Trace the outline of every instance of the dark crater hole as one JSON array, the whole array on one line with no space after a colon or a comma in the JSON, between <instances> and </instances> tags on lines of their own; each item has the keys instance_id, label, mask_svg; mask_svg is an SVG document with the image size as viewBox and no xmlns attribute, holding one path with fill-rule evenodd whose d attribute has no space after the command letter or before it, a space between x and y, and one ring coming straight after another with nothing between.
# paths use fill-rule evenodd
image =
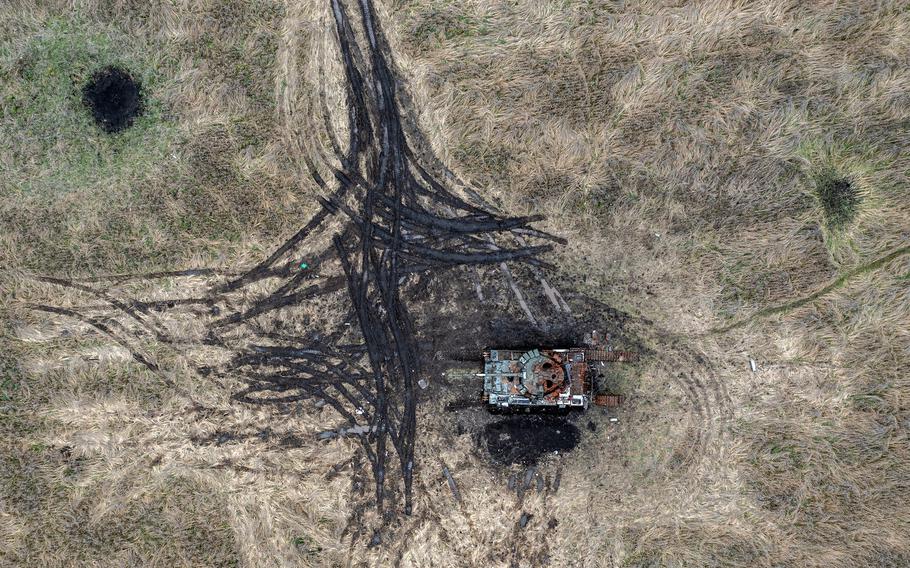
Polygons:
<instances>
[{"instance_id":1,"label":"dark crater hole","mask_svg":"<svg viewBox=\"0 0 910 568\"><path fill-rule=\"evenodd\" d=\"M96 123L104 130L109 133L115 133L132 125L134 118L142 114L143 106L141 84L126 71L117 67L106 67L95 72L90 80L83 89L83 102L90 111Z\"/></svg>"},{"instance_id":2,"label":"dark crater hole","mask_svg":"<svg viewBox=\"0 0 910 568\"><path fill-rule=\"evenodd\" d=\"M847 178L831 175L827 175L818 180L817 189L817 194L823 209L825 218L829 227L835 229L842 228L853 220L856 215L860 197L856 187Z\"/></svg>"},{"instance_id":3,"label":"dark crater hole","mask_svg":"<svg viewBox=\"0 0 910 568\"><path fill-rule=\"evenodd\" d=\"M536 463L543 457L554 452L564 453L572 450L579 443L580 435L578 428L564 417L541 415L522 415L509 417L490 423L485 427L484 436L487 448L491 456L495 461L505 465L514 464L531 465Z\"/></svg>"}]
</instances>

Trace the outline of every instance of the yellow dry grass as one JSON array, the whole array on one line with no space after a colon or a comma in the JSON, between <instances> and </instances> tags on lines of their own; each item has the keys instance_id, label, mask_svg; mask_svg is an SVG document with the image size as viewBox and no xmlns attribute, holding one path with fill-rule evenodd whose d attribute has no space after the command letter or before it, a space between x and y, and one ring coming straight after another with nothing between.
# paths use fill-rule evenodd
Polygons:
<instances>
[{"instance_id":1,"label":"yellow dry grass","mask_svg":"<svg viewBox=\"0 0 910 568\"><path fill-rule=\"evenodd\" d=\"M321 151L318 89L336 106L340 82L326 6L321 2L79 2L17 1L0 7L0 72L6 157L0 158L0 315L0 565L21 566L432 566L905 566L909 564L910 392L910 253L874 262L909 243L908 142L910 136L910 12L906 2L703 1L408 1L378 5L421 127L440 157L508 211L546 213L542 227L570 239L566 252L584 261L565 266L561 286L577 288L639 317L633 328L653 352L622 383L628 401L615 424L597 411L577 450L540 466L542 475L563 478L558 493L529 491L521 501L505 487L509 473L491 465L470 434L455 435L441 399L420 409L414 518L403 520L394 540L374 549L351 537L353 440L311 441L338 418L306 403L287 415L230 401L237 384L189 373L190 366L218 356L202 347L143 346L164 373L145 372L109 340L76 323L23 309L28 301L70 306L96 301L28 279L25 273L88 274L195 266L246 267L302 223L312 190L300 156ZM53 46L92 45L108 36L126 63L154 67L151 96L161 104L155 120L120 149L144 158L136 165L86 155L80 148L108 149L61 94L51 100L67 118L57 133L44 131L48 110L10 107L35 87L19 70L34 57L62 57ZM860 197L856 214L845 227L828 227L815 187L821 174L832 171L854 183ZM140 298L199 292L211 281L198 279L120 285L111 293ZM179 338L199 339L198 321L166 321ZM464 502L452 502L441 465L451 468ZM324 86L315 74L322 56L330 73ZM846 273L851 275L816 298L811 295ZM517 526L522 511L534 515L526 529Z\"/></svg>"}]
</instances>

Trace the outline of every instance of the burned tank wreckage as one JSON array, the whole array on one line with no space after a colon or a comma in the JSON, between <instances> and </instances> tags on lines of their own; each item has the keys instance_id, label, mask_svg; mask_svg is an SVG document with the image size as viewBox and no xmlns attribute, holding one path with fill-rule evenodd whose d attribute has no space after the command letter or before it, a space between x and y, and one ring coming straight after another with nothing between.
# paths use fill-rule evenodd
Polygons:
<instances>
[{"instance_id":1,"label":"burned tank wreckage","mask_svg":"<svg viewBox=\"0 0 910 568\"><path fill-rule=\"evenodd\" d=\"M491 411L503 412L586 409L592 402L602 406L618 406L622 397L601 393L594 395L601 363L633 361L636 354L623 351L612 351L577 348L555 349L534 349L528 350L492 349L484 352L483 391L483 400Z\"/></svg>"}]
</instances>

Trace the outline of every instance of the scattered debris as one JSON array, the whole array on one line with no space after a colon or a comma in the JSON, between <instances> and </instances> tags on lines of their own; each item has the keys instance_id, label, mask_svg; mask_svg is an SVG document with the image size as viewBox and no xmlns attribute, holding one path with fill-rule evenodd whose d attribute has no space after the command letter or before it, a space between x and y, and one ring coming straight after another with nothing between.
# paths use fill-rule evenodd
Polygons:
<instances>
[{"instance_id":1,"label":"scattered debris","mask_svg":"<svg viewBox=\"0 0 910 568\"><path fill-rule=\"evenodd\" d=\"M594 404L598 406L609 408L614 408L622 405L624 399L623 395L602 394L597 394L594 398Z\"/></svg>"},{"instance_id":2,"label":"scattered debris","mask_svg":"<svg viewBox=\"0 0 910 568\"><path fill-rule=\"evenodd\" d=\"M755 373L757 370L757 366L755 360L751 359L749 361L750 368L753 373Z\"/></svg>"},{"instance_id":3,"label":"scattered debris","mask_svg":"<svg viewBox=\"0 0 910 568\"><path fill-rule=\"evenodd\" d=\"M452 492L453 496L457 502L461 502L461 497L460 492L452 475L450 471L447 466L443 465L442 469L443 473L446 478L451 492Z\"/></svg>"},{"instance_id":4,"label":"scattered debris","mask_svg":"<svg viewBox=\"0 0 910 568\"><path fill-rule=\"evenodd\" d=\"M376 428L366 425L356 425L347 429L343 427L336 430L331 430L323 431L317 434L317 439L322 440L326 440L333 439L337 437L356 436L361 436L373 432Z\"/></svg>"},{"instance_id":5,"label":"scattered debris","mask_svg":"<svg viewBox=\"0 0 910 568\"><path fill-rule=\"evenodd\" d=\"M590 401L593 379L591 369L585 359L585 349L533 349L526 352L501 349L494 349L484 353L483 391L491 408L502 410L526 410L532 408L587 408Z\"/></svg>"},{"instance_id":6,"label":"scattered debris","mask_svg":"<svg viewBox=\"0 0 910 568\"><path fill-rule=\"evenodd\" d=\"M418 380L418 386L423 390L424 390L429 386L429 382L424 378L422 378Z\"/></svg>"},{"instance_id":7,"label":"scattered debris","mask_svg":"<svg viewBox=\"0 0 910 568\"><path fill-rule=\"evenodd\" d=\"M619 350L601 349L594 349L590 350L586 350L586 359L593 362L637 362L639 359L639 354L636 352Z\"/></svg>"},{"instance_id":8,"label":"scattered debris","mask_svg":"<svg viewBox=\"0 0 910 568\"><path fill-rule=\"evenodd\" d=\"M599 406L616 407L623 402L623 396L603 393L594 395L593 388L597 381L599 367L608 362L628 362L638 360L635 352L600 349L569 348L565 349L533 349L526 351L503 349L492 349L484 353L483 384L483 396L491 410L511 412L526 412L532 410L586 410L592 401ZM599 361L600 366L592 364Z\"/></svg>"},{"instance_id":9,"label":"scattered debris","mask_svg":"<svg viewBox=\"0 0 910 568\"><path fill-rule=\"evenodd\" d=\"M590 332L585 334L583 340L585 344L593 348L600 349L606 349L610 339L610 334L603 334L597 330L593 330Z\"/></svg>"}]
</instances>

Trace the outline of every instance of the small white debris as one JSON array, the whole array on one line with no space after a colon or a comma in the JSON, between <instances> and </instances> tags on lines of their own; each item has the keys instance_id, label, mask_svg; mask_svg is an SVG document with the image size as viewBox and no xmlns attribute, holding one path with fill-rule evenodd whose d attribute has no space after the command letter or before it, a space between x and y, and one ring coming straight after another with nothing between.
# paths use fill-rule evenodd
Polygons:
<instances>
[{"instance_id":1,"label":"small white debris","mask_svg":"<svg viewBox=\"0 0 910 568\"><path fill-rule=\"evenodd\" d=\"M418 380L418 384L420 388L425 390L428 386L429 385L428 381L424 378L420 378L422 379Z\"/></svg>"},{"instance_id":2,"label":"small white debris","mask_svg":"<svg viewBox=\"0 0 910 568\"><path fill-rule=\"evenodd\" d=\"M609 418L609 420L611 423L615 423L618 422L618 418L614 417Z\"/></svg>"},{"instance_id":3,"label":"small white debris","mask_svg":"<svg viewBox=\"0 0 910 568\"><path fill-rule=\"evenodd\" d=\"M751 371L754 373L756 372L757 368L757 366L755 360L751 359L749 361Z\"/></svg>"},{"instance_id":4,"label":"small white debris","mask_svg":"<svg viewBox=\"0 0 910 568\"><path fill-rule=\"evenodd\" d=\"M315 401L315 407L318 408L322 408L326 403L324 399L319 399Z\"/></svg>"},{"instance_id":5,"label":"small white debris","mask_svg":"<svg viewBox=\"0 0 910 568\"><path fill-rule=\"evenodd\" d=\"M355 412L357 415L361 415L364 413L364 409L360 407L358 407Z\"/></svg>"}]
</instances>

